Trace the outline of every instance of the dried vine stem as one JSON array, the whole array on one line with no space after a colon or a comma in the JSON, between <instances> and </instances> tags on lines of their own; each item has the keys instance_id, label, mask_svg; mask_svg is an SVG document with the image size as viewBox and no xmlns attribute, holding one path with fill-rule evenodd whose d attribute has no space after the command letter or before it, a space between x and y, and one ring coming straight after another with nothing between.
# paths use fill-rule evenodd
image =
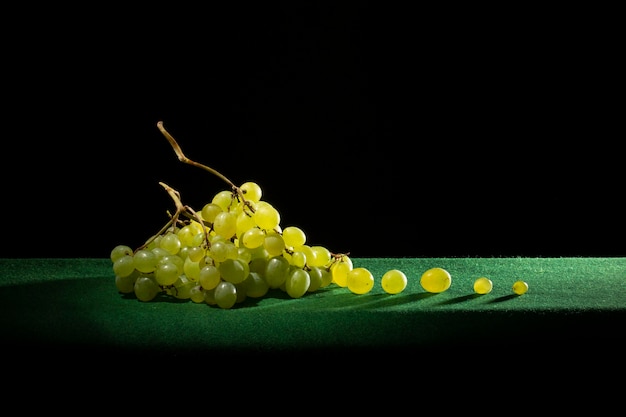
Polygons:
<instances>
[{"instance_id":1,"label":"dried vine stem","mask_svg":"<svg viewBox=\"0 0 626 417\"><path fill-rule=\"evenodd\" d=\"M166 138L174 150L179 160L184 163L200 168L207 171L221 179L229 185L233 191L233 192L237 194L243 203L247 206L254 212L252 205L247 202L241 189L225 176L216 170L208 166L194 161L190 159L183 153L182 149L178 143L168 131L164 127L162 121L158 121L157 127Z\"/></svg>"}]
</instances>

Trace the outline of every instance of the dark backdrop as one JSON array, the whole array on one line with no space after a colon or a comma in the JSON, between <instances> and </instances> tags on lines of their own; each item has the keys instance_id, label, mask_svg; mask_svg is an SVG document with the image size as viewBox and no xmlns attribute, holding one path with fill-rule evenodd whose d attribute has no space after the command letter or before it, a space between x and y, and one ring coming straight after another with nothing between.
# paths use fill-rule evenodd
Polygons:
<instances>
[{"instance_id":1,"label":"dark backdrop","mask_svg":"<svg viewBox=\"0 0 626 417\"><path fill-rule=\"evenodd\" d=\"M226 185L202 170L181 163L155 125L161 120L190 158L215 168L236 183L256 180L264 189L264 198L281 210L283 226L298 225L308 233L309 242L357 257L536 256L625 256L622 196L623 126L618 121L619 88L616 31L611 11L543 8L518 10L395 8L382 2L281 2L262 7L241 3L224 6L130 10L112 6L87 10L40 9L13 11L13 29L4 33L3 120L3 257L106 257L115 244L139 245L165 223L173 204L158 182L163 181L180 191L184 202L198 210Z\"/></svg>"}]
</instances>

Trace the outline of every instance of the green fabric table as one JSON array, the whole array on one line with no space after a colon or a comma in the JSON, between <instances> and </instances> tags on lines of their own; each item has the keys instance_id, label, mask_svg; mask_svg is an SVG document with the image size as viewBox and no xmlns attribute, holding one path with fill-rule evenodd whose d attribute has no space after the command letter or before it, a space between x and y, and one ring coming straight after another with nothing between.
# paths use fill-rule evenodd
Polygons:
<instances>
[{"instance_id":1,"label":"green fabric table","mask_svg":"<svg viewBox=\"0 0 626 417\"><path fill-rule=\"evenodd\" d=\"M6 350L25 351L30 349L71 351L75 349L125 353L137 352L170 355L204 352L277 354L296 353L340 355L349 352L415 352L424 349L533 349L558 354L564 349L582 351L591 347L622 350L626 319L626 258L436 258L356 259L354 265L368 268L377 279L374 288L369 294L357 295L335 285L293 300L279 290L273 290L264 298L247 300L229 310L162 296L151 302L142 302L116 291L110 260L106 259L0 259L1 342ZM429 294L419 284L420 275L431 267L443 267L452 275L452 286L443 293ZM384 293L380 284L382 274L393 267L407 273L409 282L405 292L393 295ZM493 280L493 292L483 295L473 294L473 281L481 275ZM512 292L512 283L519 278L529 284L529 291L520 297Z\"/></svg>"}]
</instances>

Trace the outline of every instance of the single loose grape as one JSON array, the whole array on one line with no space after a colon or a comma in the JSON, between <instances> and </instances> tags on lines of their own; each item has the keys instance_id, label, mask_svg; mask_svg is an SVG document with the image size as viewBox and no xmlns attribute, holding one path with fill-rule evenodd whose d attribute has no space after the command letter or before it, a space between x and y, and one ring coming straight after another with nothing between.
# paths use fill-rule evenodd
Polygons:
<instances>
[{"instance_id":1,"label":"single loose grape","mask_svg":"<svg viewBox=\"0 0 626 417\"><path fill-rule=\"evenodd\" d=\"M527 292L529 287L527 283L521 280L515 281L512 287L513 292L518 295L522 295L526 293Z\"/></svg>"},{"instance_id":2,"label":"single loose grape","mask_svg":"<svg viewBox=\"0 0 626 417\"><path fill-rule=\"evenodd\" d=\"M428 292L435 293L439 293L447 290L451 285L451 276L448 271L442 268L436 267L425 271L421 277L420 282L421 286Z\"/></svg>"},{"instance_id":3,"label":"single loose grape","mask_svg":"<svg viewBox=\"0 0 626 417\"><path fill-rule=\"evenodd\" d=\"M492 281L489 279L485 277L480 277L475 280L473 287L474 291L478 294L486 294L492 291L493 285Z\"/></svg>"},{"instance_id":4,"label":"single loose grape","mask_svg":"<svg viewBox=\"0 0 626 417\"><path fill-rule=\"evenodd\" d=\"M381 281L381 285L383 289L386 293L393 294L397 294L401 292L406 288L408 280L405 274L401 270L393 269L388 271L382 276Z\"/></svg>"},{"instance_id":5,"label":"single loose grape","mask_svg":"<svg viewBox=\"0 0 626 417\"><path fill-rule=\"evenodd\" d=\"M352 292L356 294L365 294L371 291L373 287L374 283L374 278L371 272L365 268L361 267L351 269L346 276L346 282L348 289Z\"/></svg>"}]
</instances>

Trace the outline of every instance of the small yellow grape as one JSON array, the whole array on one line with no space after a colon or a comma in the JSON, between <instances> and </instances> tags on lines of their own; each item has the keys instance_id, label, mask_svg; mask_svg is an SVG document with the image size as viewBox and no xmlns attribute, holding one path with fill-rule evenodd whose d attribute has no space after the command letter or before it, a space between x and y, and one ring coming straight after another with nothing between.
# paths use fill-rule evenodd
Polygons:
<instances>
[{"instance_id":1,"label":"small yellow grape","mask_svg":"<svg viewBox=\"0 0 626 417\"><path fill-rule=\"evenodd\" d=\"M512 287L513 292L518 295L522 295L526 293L527 292L529 287L527 283L521 280L515 281Z\"/></svg>"},{"instance_id":2,"label":"small yellow grape","mask_svg":"<svg viewBox=\"0 0 626 417\"><path fill-rule=\"evenodd\" d=\"M473 287L474 291L478 294L486 294L491 292L493 288L493 284L491 280L485 277L480 277L475 280Z\"/></svg>"},{"instance_id":3,"label":"small yellow grape","mask_svg":"<svg viewBox=\"0 0 626 417\"><path fill-rule=\"evenodd\" d=\"M407 284L407 277L401 270L393 269L386 272L383 275L381 279L381 285L384 291L389 294L397 294L401 292L406 288Z\"/></svg>"},{"instance_id":4,"label":"small yellow grape","mask_svg":"<svg viewBox=\"0 0 626 417\"><path fill-rule=\"evenodd\" d=\"M449 272L442 268L436 267L425 271L421 277L420 282L421 286L428 292L435 293L439 293L447 290L451 285L451 276Z\"/></svg>"},{"instance_id":5,"label":"small yellow grape","mask_svg":"<svg viewBox=\"0 0 626 417\"><path fill-rule=\"evenodd\" d=\"M356 294L365 294L371 291L373 287L374 283L374 278L371 272L365 268L361 267L351 269L346 276L346 281L348 289L352 292Z\"/></svg>"}]
</instances>

